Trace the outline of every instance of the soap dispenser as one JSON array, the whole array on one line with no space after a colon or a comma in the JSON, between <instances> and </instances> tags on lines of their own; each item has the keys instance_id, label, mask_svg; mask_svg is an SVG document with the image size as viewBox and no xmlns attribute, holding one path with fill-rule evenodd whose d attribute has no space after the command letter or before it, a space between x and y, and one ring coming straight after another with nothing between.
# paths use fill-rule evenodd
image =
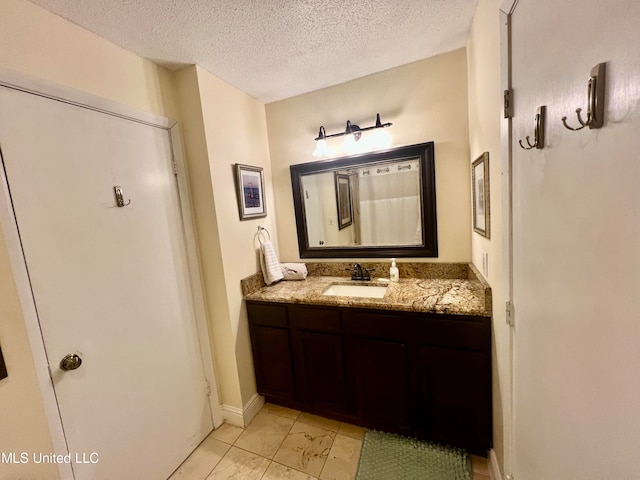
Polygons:
<instances>
[{"instance_id":1,"label":"soap dispenser","mask_svg":"<svg viewBox=\"0 0 640 480\"><path fill-rule=\"evenodd\" d=\"M391 266L389 271L390 281L393 282L398 282L399 280L399 271L396 265L395 258L392 258L392 261Z\"/></svg>"}]
</instances>

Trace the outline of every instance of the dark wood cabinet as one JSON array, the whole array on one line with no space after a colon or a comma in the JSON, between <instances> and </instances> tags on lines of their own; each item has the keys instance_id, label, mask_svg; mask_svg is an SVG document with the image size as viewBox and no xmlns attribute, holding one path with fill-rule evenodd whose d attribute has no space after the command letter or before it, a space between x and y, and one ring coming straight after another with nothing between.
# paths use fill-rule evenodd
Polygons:
<instances>
[{"instance_id":1,"label":"dark wood cabinet","mask_svg":"<svg viewBox=\"0 0 640 480\"><path fill-rule=\"evenodd\" d=\"M293 334L296 347L296 363L299 367L298 378L303 401L314 413L343 414L347 412L347 392L342 339L339 334L300 331Z\"/></svg>"},{"instance_id":2,"label":"dark wood cabinet","mask_svg":"<svg viewBox=\"0 0 640 480\"><path fill-rule=\"evenodd\" d=\"M384 311L292 304L283 304L249 301L247 304L258 390L268 401L368 427L416 436L465 448L473 453L485 455L491 446L492 430L491 401L491 318L409 312Z\"/></svg>"},{"instance_id":3,"label":"dark wood cabinet","mask_svg":"<svg viewBox=\"0 0 640 480\"><path fill-rule=\"evenodd\" d=\"M323 414L346 414L348 409L347 385L344 354L344 344L342 335L340 314L339 310L296 306L290 308L291 316L291 332L294 348L295 361L297 366L297 379L300 396L303 403L310 411Z\"/></svg>"},{"instance_id":4,"label":"dark wood cabinet","mask_svg":"<svg viewBox=\"0 0 640 480\"><path fill-rule=\"evenodd\" d=\"M429 346L420 346L415 360L417 373L416 378L417 404L415 428L421 435L437 441L458 445L473 451L485 449L490 439L490 404L486 404L490 396L490 377L487 373L485 365L488 360L485 353Z\"/></svg>"},{"instance_id":5,"label":"dark wood cabinet","mask_svg":"<svg viewBox=\"0 0 640 480\"><path fill-rule=\"evenodd\" d=\"M247 304L248 315L251 320L250 330L256 378L260 393L270 402L290 406L298 406L294 374L292 352L288 321L288 314L286 306L279 305Z\"/></svg>"},{"instance_id":6,"label":"dark wood cabinet","mask_svg":"<svg viewBox=\"0 0 640 480\"><path fill-rule=\"evenodd\" d=\"M406 340L404 315L398 314L375 313L356 311L352 312L344 311L344 328L349 364L350 381L355 388L354 395L356 399L358 419L367 426L405 433L410 431L410 412L409 351Z\"/></svg>"},{"instance_id":7,"label":"dark wood cabinet","mask_svg":"<svg viewBox=\"0 0 640 480\"><path fill-rule=\"evenodd\" d=\"M414 429L419 436L460 446L474 452L483 452L490 446L492 422L491 409L491 340L490 319L482 317L422 317L418 316L412 324L409 331L412 345L412 363L415 372L413 389L415 401L414 410Z\"/></svg>"}]
</instances>

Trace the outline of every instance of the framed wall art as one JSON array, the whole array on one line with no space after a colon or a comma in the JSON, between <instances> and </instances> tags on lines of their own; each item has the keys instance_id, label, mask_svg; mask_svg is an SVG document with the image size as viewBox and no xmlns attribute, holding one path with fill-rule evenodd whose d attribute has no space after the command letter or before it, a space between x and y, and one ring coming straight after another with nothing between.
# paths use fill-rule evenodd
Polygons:
<instances>
[{"instance_id":1,"label":"framed wall art","mask_svg":"<svg viewBox=\"0 0 640 480\"><path fill-rule=\"evenodd\" d=\"M490 238L490 195L489 172L489 152L484 152L481 156L472 163L472 184L473 206L473 227L475 232L487 238Z\"/></svg>"},{"instance_id":2,"label":"framed wall art","mask_svg":"<svg viewBox=\"0 0 640 480\"><path fill-rule=\"evenodd\" d=\"M236 188L239 212L240 220L245 220L264 217L267 215L264 193L264 189L263 168L239 164L235 164Z\"/></svg>"},{"instance_id":3,"label":"framed wall art","mask_svg":"<svg viewBox=\"0 0 640 480\"><path fill-rule=\"evenodd\" d=\"M340 230L351 225L353 221L352 216L352 206L350 180L349 176L344 174L340 174L336 172L335 175L335 182L336 198L338 218L338 226Z\"/></svg>"}]
</instances>

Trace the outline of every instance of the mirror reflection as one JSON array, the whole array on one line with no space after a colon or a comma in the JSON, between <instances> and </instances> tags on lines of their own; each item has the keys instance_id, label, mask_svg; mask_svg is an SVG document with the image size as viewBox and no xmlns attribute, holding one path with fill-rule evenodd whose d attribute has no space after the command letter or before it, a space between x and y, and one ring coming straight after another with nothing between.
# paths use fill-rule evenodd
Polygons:
<instances>
[{"instance_id":1,"label":"mirror reflection","mask_svg":"<svg viewBox=\"0 0 640 480\"><path fill-rule=\"evenodd\" d=\"M320 247L353 246L417 246L422 244L421 218L420 159L416 157L306 175L301 178L309 248Z\"/></svg>"},{"instance_id":2,"label":"mirror reflection","mask_svg":"<svg viewBox=\"0 0 640 480\"><path fill-rule=\"evenodd\" d=\"M293 196L300 254L301 258L392 257L437 257L437 243L433 141L422 144L400 147L384 151L291 166Z\"/></svg>"}]
</instances>

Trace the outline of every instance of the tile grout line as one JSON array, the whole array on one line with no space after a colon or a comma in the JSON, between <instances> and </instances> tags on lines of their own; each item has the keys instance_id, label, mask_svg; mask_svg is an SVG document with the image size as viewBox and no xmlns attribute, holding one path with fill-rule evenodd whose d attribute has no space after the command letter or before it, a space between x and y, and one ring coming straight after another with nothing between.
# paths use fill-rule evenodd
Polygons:
<instances>
[{"instance_id":1,"label":"tile grout line","mask_svg":"<svg viewBox=\"0 0 640 480\"><path fill-rule=\"evenodd\" d=\"M269 469L269 468L274 462L272 459L263 473L260 478L260 480L263 479Z\"/></svg>"},{"instance_id":2,"label":"tile grout line","mask_svg":"<svg viewBox=\"0 0 640 480\"><path fill-rule=\"evenodd\" d=\"M220 457L220 458L215 464L211 470L204 476L202 480L206 480L213 472L217 466L221 463L223 458L228 454L233 446L232 444L229 444L220 440L218 440L222 443L226 443L224 444L229 445L229 447L223 456Z\"/></svg>"},{"instance_id":3,"label":"tile grout line","mask_svg":"<svg viewBox=\"0 0 640 480\"><path fill-rule=\"evenodd\" d=\"M196 447L182 463L174 471L169 478L170 479L175 475L192 456L204 443L211 435L215 431L215 427ZM229 451L232 445L215 438L216 437L211 437L213 439L230 446L227 450L213 466L209 472L205 474L202 480L206 480L208 476L212 473L215 468Z\"/></svg>"},{"instance_id":4,"label":"tile grout line","mask_svg":"<svg viewBox=\"0 0 640 480\"><path fill-rule=\"evenodd\" d=\"M264 456L241 447L236 444L242 435L241 433L234 441L230 446L229 450L224 454L227 455L232 447L242 450L253 455L270 460L265 471L261 476L260 479L264 478L270 466L274 463L301 473L308 476L312 476L307 473L277 462L274 459L290 433L294 425L299 422L305 425L327 431L333 434L331 446L320 471L318 477L312 477L320 479L328 460L330 454L334 446L336 438L341 426L345 422L338 422L337 430L335 431L308 423L300 420L303 412L301 410L294 418L286 415L282 415L276 412L267 412L267 413L292 420L294 421L289 428L273 454L273 459ZM203 480L205 480L210 475L221 460L221 459ZM246 427L243 427L243 434L246 430Z\"/></svg>"},{"instance_id":5,"label":"tile grout line","mask_svg":"<svg viewBox=\"0 0 640 480\"><path fill-rule=\"evenodd\" d=\"M278 415L277 413L273 412L274 415L277 415L283 418L288 418L289 420L293 420L293 422L287 431L282 438L282 440L278 446L273 454L273 458L275 458L282 445L287 438L291 432L291 430L298 420L299 412L294 419L285 415ZM264 472L260 477L262 480L269 470L269 468L273 463L277 463L279 465L283 465L270 458L269 466L267 464L267 468Z\"/></svg>"},{"instance_id":6,"label":"tile grout line","mask_svg":"<svg viewBox=\"0 0 640 480\"><path fill-rule=\"evenodd\" d=\"M311 477L319 479L326 465L327 460L335 441L335 437L339 433L330 430L312 425L298 419L303 415L301 410L296 417L293 423L284 437L282 441L276 450L274 454L274 459L289 434L290 434L291 430L296 423L299 422L305 425L324 430L326 430L334 434L334 438L332 438L331 448L323 464L318 477L314 477L309 474L280 463L273 460L271 461L288 468L290 468L295 471ZM338 422L338 431L340 426L343 422ZM286 418L292 418L288 417L282 416ZM260 478L264 477L264 475Z\"/></svg>"},{"instance_id":7,"label":"tile grout line","mask_svg":"<svg viewBox=\"0 0 640 480\"><path fill-rule=\"evenodd\" d=\"M283 418L287 418L294 421L293 422L285 434L281 442L280 442L273 455L274 459L285 440L289 434L294 424L296 423L297 419L300 415L300 413L297 414L295 420L290 417L273 412L266 412ZM274 460L267 457L265 457L254 452L249 451L235 445L236 442L238 441L242 434L234 441L232 446L252 454L257 455L270 461L260 478L261 479L265 476L269 468L274 462ZM246 431L246 427L242 429Z\"/></svg>"},{"instance_id":8,"label":"tile grout line","mask_svg":"<svg viewBox=\"0 0 640 480\"><path fill-rule=\"evenodd\" d=\"M274 453L273 458L275 459L276 456L278 452L284 443L284 442L290 433L292 429L300 415L300 413L299 412L295 419L293 419L293 422L287 431L282 440L279 444ZM284 418L289 418L290 420L290 417L286 417Z\"/></svg>"},{"instance_id":9,"label":"tile grout line","mask_svg":"<svg viewBox=\"0 0 640 480\"><path fill-rule=\"evenodd\" d=\"M332 451L334 447L340 428L344 422L339 422L338 427L338 428L335 433L331 446L321 470L317 478L321 479Z\"/></svg>"},{"instance_id":10,"label":"tile grout line","mask_svg":"<svg viewBox=\"0 0 640 480\"><path fill-rule=\"evenodd\" d=\"M267 412L281 418L286 418L293 421L293 422L276 448L272 458L270 458L239 446L237 444L247 427L242 428L243 432L239 434L237 438L231 443L224 442L223 440L215 439L229 447L223 456L218 460L210 471L204 476L203 480L206 480L220 463L224 457L228 455L232 447L236 448L252 455L268 460L269 462L260 478L262 480L273 463L300 473L309 476L309 474L275 461L274 459L290 433L294 425L298 422L308 426L328 431L333 435L331 446L323 464L318 477L312 477L320 479L326 467L330 455L334 448L336 438L339 435L356 440L362 441L362 439L352 437L343 433L339 433L341 426L346 422L339 422L336 431L308 423L300 419L302 412L300 412L293 418L288 415L282 415L276 412Z\"/></svg>"}]
</instances>

